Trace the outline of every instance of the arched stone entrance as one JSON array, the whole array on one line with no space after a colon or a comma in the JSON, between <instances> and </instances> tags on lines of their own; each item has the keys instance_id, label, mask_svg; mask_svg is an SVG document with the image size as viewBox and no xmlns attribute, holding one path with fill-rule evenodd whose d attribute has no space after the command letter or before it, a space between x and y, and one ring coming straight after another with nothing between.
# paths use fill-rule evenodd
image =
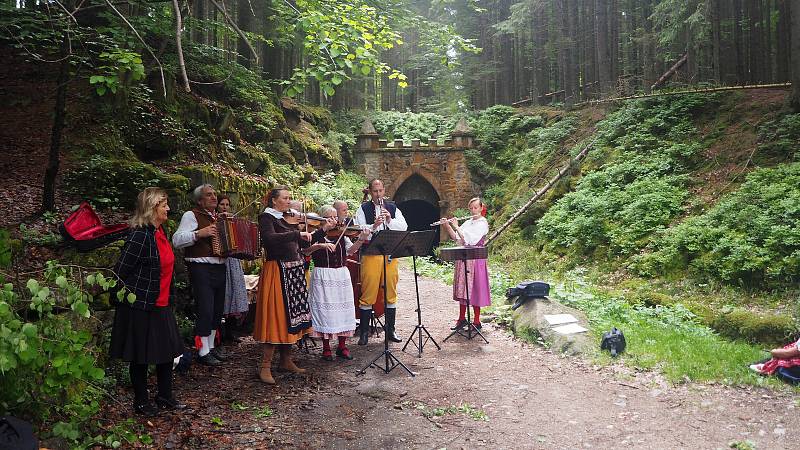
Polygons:
<instances>
[{"instance_id":1,"label":"arched stone entrance","mask_svg":"<svg viewBox=\"0 0 800 450\"><path fill-rule=\"evenodd\" d=\"M393 199L401 210L408 224L409 231L427 230L431 229L430 224L436 221L441 217L440 204L440 197L436 190L431 183L422 176L418 174L412 174L398 187L394 194ZM434 241L434 246L438 246L440 240L438 230L439 227L435 227L437 232Z\"/></svg>"}]
</instances>

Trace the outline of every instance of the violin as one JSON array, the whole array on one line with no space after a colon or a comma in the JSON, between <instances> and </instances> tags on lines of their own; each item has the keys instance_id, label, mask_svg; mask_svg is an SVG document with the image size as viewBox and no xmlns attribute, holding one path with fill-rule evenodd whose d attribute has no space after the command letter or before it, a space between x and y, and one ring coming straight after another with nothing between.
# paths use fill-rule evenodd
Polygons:
<instances>
[{"instance_id":1,"label":"violin","mask_svg":"<svg viewBox=\"0 0 800 450\"><path fill-rule=\"evenodd\" d=\"M294 225L304 224L308 227L315 228L320 226L327 221L325 218L312 213L301 213L291 210L290 210L283 213L283 219L288 223Z\"/></svg>"},{"instance_id":2,"label":"violin","mask_svg":"<svg viewBox=\"0 0 800 450\"><path fill-rule=\"evenodd\" d=\"M344 236L345 236L351 239L357 238L360 234L362 230L361 226L351 225L346 225L343 223L339 223L336 227L331 229L327 231L326 236L329 238L338 239L344 232Z\"/></svg>"}]
</instances>

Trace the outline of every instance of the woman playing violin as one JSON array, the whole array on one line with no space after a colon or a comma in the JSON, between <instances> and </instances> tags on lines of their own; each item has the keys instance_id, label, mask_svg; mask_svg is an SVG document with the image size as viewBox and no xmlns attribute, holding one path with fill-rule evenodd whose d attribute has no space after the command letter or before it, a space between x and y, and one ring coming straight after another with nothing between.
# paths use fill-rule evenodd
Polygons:
<instances>
[{"instance_id":1,"label":"woman playing violin","mask_svg":"<svg viewBox=\"0 0 800 450\"><path fill-rule=\"evenodd\" d=\"M473 325L477 328L481 329L480 316L480 308L491 304L487 266L485 258L466 261L468 271L467 280L464 279L464 261L456 261L454 272L453 293L453 299L460 304L459 317L452 329L464 327L467 323L465 315L468 304L472 306L474 314ZM487 210L479 197L471 199L467 205L472 216L459 226L458 219L450 219L442 218L440 222L451 238L460 245L467 246L483 246L489 229L485 216ZM469 286L469 299L467 299L467 286Z\"/></svg>"},{"instance_id":2,"label":"woman playing violin","mask_svg":"<svg viewBox=\"0 0 800 450\"><path fill-rule=\"evenodd\" d=\"M348 360L353 359L346 345L347 338L354 335L355 327L354 316L355 310L350 274L346 266L347 256L354 254L370 234L368 229L358 231L362 238L354 244L344 234L350 227L340 226L330 230L325 238L305 249L304 253L311 254L314 264L309 287L309 299L314 327L312 336L323 338L323 359L330 361L334 359L330 345L330 339L338 339L337 357ZM337 219L337 211L331 206L323 206L319 211L319 216L328 219Z\"/></svg>"},{"instance_id":3,"label":"woman playing violin","mask_svg":"<svg viewBox=\"0 0 800 450\"><path fill-rule=\"evenodd\" d=\"M311 332L312 318L302 260L299 249L307 243L321 240L327 230L335 226L336 220L329 220L313 233L298 230L296 226L287 222L291 193L286 187L278 187L271 190L268 196L268 208L258 217L262 243L266 256L260 275L255 323L253 337L258 342L264 343L262 359L259 376L264 383L271 384L276 383L271 373L271 361L276 346L280 353L279 368L294 373L302 373L306 370L297 367L291 358L291 344Z\"/></svg>"}]
</instances>

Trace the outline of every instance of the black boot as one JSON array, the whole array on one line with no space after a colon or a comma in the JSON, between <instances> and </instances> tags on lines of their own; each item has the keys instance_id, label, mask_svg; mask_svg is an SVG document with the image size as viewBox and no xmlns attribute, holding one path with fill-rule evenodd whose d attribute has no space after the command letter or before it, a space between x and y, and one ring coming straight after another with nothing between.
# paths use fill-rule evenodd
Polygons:
<instances>
[{"instance_id":1,"label":"black boot","mask_svg":"<svg viewBox=\"0 0 800 450\"><path fill-rule=\"evenodd\" d=\"M368 344L368 340L370 332L370 325L373 313L372 309L364 310L366 309L361 309L360 312L359 337L358 345L363 346Z\"/></svg>"},{"instance_id":2,"label":"black boot","mask_svg":"<svg viewBox=\"0 0 800 450\"><path fill-rule=\"evenodd\" d=\"M395 330L396 308L387 308L385 311L386 331L388 339L393 342L397 343L402 342L402 339L396 334Z\"/></svg>"}]
</instances>

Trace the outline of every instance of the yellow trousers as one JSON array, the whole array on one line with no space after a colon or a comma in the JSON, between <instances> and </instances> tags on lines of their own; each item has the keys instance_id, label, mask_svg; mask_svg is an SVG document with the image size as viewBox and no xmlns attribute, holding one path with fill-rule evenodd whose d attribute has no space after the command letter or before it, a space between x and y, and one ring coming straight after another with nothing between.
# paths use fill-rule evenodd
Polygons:
<instances>
[{"instance_id":1,"label":"yellow trousers","mask_svg":"<svg viewBox=\"0 0 800 450\"><path fill-rule=\"evenodd\" d=\"M378 295L383 286L383 256L379 255L363 255L361 258L360 273L361 289L361 295L359 302L359 307L372 307L375 303ZM397 285L399 278L399 268L397 259L394 259L386 265L387 282L386 283L386 297L388 305L397 303Z\"/></svg>"}]
</instances>

